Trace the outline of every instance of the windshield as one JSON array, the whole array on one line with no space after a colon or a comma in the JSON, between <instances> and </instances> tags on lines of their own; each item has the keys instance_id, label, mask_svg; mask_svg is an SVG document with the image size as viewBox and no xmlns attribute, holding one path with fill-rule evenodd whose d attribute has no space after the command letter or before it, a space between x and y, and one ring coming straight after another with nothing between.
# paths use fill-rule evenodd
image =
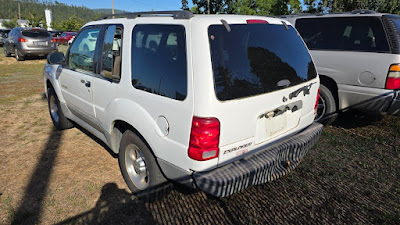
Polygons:
<instances>
[{"instance_id":1,"label":"windshield","mask_svg":"<svg viewBox=\"0 0 400 225\"><path fill-rule=\"evenodd\" d=\"M211 25L209 28L209 39L211 51L216 95L218 99L223 101L257 95L296 85L316 77L316 71L308 51L298 33L292 26L288 26L288 30L282 25L258 24L232 24L230 33L223 25Z\"/></svg>"}]
</instances>

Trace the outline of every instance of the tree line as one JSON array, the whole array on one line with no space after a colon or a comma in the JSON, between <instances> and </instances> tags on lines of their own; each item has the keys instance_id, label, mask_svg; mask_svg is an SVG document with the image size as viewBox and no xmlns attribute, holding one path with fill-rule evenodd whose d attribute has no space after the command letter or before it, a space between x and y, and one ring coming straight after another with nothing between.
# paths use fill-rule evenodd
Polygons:
<instances>
[{"instance_id":1,"label":"tree line","mask_svg":"<svg viewBox=\"0 0 400 225\"><path fill-rule=\"evenodd\" d=\"M57 1L24 0L20 0L21 19L28 21L28 26L37 27L43 27L47 28L44 11L49 8L52 12L53 21L51 25L52 29L67 31L77 31L87 22L93 20L102 14L83 6L66 5ZM11 19L11 21L3 22L3 26L10 28L12 28L18 25L18 2L13 0L0 0L0 19Z\"/></svg>"},{"instance_id":2,"label":"tree line","mask_svg":"<svg viewBox=\"0 0 400 225\"><path fill-rule=\"evenodd\" d=\"M188 0L181 0L182 5L182 9L192 11L193 13L202 14L208 13L213 14L222 13L233 14L256 15L282 15L298 13L323 13L346 12L358 9L365 9L374 10L378 12L385 13L400 14L400 7L399 0L304 0L303 4L298 0L208 0L196 0L192 0L193 7L189 8Z\"/></svg>"}]
</instances>

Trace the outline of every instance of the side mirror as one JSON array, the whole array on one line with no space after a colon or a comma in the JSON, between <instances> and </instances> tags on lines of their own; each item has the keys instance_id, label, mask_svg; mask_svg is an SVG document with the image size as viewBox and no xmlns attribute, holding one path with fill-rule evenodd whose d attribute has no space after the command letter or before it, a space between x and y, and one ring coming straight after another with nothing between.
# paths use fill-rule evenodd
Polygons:
<instances>
[{"instance_id":1,"label":"side mirror","mask_svg":"<svg viewBox=\"0 0 400 225\"><path fill-rule=\"evenodd\" d=\"M50 54L47 57L47 63L50 64L59 64L65 60L64 54L61 52L54 52Z\"/></svg>"}]
</instances>

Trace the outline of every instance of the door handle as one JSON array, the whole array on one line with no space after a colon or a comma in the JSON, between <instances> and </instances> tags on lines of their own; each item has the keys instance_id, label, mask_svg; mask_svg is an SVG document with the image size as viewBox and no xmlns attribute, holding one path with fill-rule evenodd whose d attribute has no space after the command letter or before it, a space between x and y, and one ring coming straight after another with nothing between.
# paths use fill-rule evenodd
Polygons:
<instances>
[{"instance_id":1,"label":"door handle","mask_svg":"<svg viewBox=\"0 0 400 225\"><path fill-rule=\"evenodd\" d=\"M86 81L85 84L86 87L90 87L91 86L91 82L90 81Z\"/></svg>"}]
</instances>

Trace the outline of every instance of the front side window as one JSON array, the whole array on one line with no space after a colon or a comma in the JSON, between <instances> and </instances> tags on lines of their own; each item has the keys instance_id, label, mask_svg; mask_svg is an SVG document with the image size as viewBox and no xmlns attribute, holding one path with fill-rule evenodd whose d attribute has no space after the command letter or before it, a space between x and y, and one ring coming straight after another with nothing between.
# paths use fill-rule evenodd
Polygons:
<instances>
[{"instance_id":1,"label":"front side window","mask_svg":"<svg viewBox=\"0 0 400 225\"><path fill-rule=\"evenodd\" d=\"M122 31L122 26L113 25L108 27L106 33L103 45L102 60L102 75L110 79L120 78L121 58Z\"/></svg>"},{"instance_id":2,"label":"front side window","mask_svg":"<svg viewBox=\"0 0 400 225\"><path fill-rule=\"evenodd\" d=\"M335 18L304 18L296 20L296 27L300 33L310 50L335 50L356 51L379 52L388 52L389 48L384 30L380 19L376 17L339 17Z\"/></svg>"},{"instance_id":3,"label":"front side window","mask_svg":"<svg viewBox=\"0 0 400 225\"><path fill-rule=\"evenodd\" d=\"M223 25L211 25L208 29L215 88L217 98L222 101L235 99L258 95L270 92L305 82L316 77L316 70L309 54L303 42L295 30L292 26L288 26L288 31L283 25L261 24L230 24L231 30L229 33Z\"/></svg>"},{"instance_id":4,"label":"front side window","mask_svg":"<svg viewBox=\"0 0 400 225\"><path fill-rule=\"evenodd\" d=\"M163 96L178 100L185 100L187 93L187 68L185 34L185 27L178 25L161 25L153 24L151 25L136 25L133 31L132 38L133 42L132 47L132 85L137 89Z\"/></svg>"},{"instance_id":5,"label":"front side window","mask_svg":"<svg viewBox=\"0 0 400 225\"><path fill-rule=\"evenodd\" d=\"M84 30L77 36L70 49L68 57L68 66L73 69L83 70L86 71L93 72L93 61L94 53L97 41L97 37L100 31L100 28L96 27L94 28L89 28Z\"/></svg>"}]
</instances>

